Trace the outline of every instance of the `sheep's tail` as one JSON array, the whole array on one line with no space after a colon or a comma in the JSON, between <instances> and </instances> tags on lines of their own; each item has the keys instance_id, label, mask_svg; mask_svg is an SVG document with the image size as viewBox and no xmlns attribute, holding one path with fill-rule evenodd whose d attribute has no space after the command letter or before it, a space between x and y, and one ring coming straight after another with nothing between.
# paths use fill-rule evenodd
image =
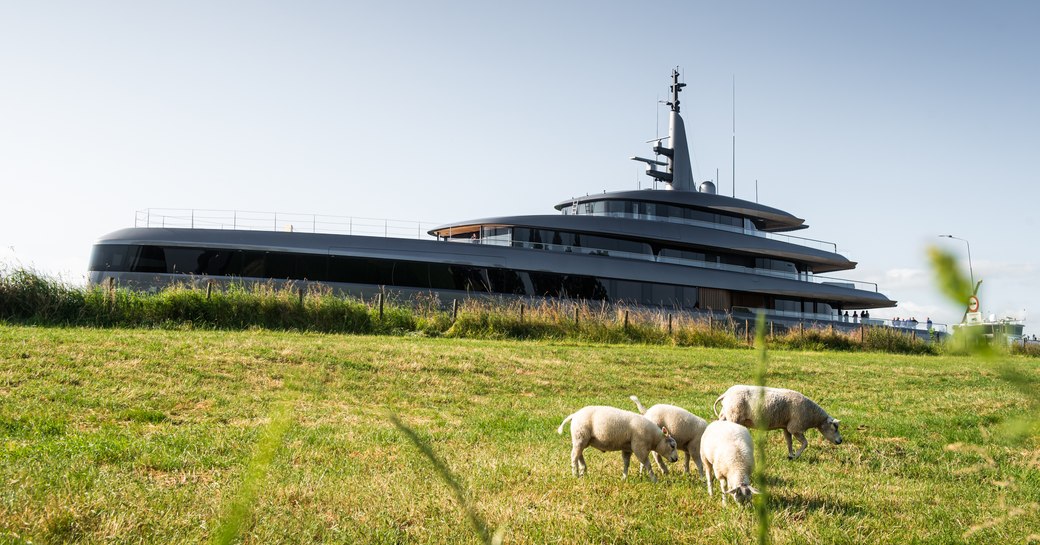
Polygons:
<instances>
[{"instance_id":1,"label":"sheep's tail","mask_svg":"<svg viewBox=\"0 0 1040 545\"><path fill-rule=\"evenodd\" d=\"M557 430L558 434L562 434L564 426L573 418L574 414L571 414L565 418Z\"/></svg>"},{"instance_id":2,"label":"sheep's tail","mask_svg":"<svg viewBox=\"0 0 1040 545\"><path fill-rule=\"evenodd\" d=\"M636 405L640 413L641 414L645 414L646 410L639 400L636 395L631 395L630 398Z\"/></svg>"},{"instance_id":3,"label":"sheep's tail","mask_svg":"<svg viewBox=\"0 0 1040 545\"><path fill-rule=\"evenodd\" d=\"M719 411L717 410L717 406L721 400L725 397L726 393L724 393L718 397L715 401L712 406L713 412L716 417L721 419L721 417Z\"/></svg>"}]
</instances>

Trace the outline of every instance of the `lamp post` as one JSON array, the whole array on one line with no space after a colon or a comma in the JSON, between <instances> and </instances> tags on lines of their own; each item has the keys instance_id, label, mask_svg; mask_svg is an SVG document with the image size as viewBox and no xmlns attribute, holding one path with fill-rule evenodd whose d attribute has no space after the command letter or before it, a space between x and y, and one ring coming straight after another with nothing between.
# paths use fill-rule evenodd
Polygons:
<instances>
[{"instance_id":1,"label":"lamp post","mask_svg":"<svg viewBox=\"0 0 1040 545\"><path fill-rule=\"evenodd\" d=\"M970 249L970 245L967 240L947 234L945 235L939 235L940 238L947 238L960 240L966 243L969 265L969 270L971 281L971 286L974 291L975 285L972 266Z\"/></svg>"}]
</instances>

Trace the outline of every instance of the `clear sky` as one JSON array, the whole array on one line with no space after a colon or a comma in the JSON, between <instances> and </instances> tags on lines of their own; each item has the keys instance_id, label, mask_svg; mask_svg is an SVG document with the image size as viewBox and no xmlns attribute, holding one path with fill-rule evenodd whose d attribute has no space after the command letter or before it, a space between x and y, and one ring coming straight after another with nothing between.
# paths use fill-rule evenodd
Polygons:
<instances>
[{"instance_id":1,"label":"clear sky","mask_svg":"<svg viewBox=\"0 0 1040 545\"><path fill-rule=\"evenodd\" d=\"M842 276L876 282L900 307L871 314L957 322L962 311L939 298L925 259L927 245L943 246L968 262L965 243L936 236L949 233L968 240L985 313L1027 318L1027 334L1040 330L1040 283L1038 159L1040 148L1040 2L411 2L28 2L0 1L0 260L82 283L93 239L133 223L135 211L151 207L277 211L444 222L496 215L555 213L551 206L578 194L634 188L649 181L627 157L651 153L645 141L668 129L663 105L672 68L679 65L687 84L682 103L698 180L719 177L720 192L755 201L755 179L759 201L807 219L805 236L831 241L860 267ZM731 171L734 79L736 103L736 177Z\"/></svg>"}]
</instances>

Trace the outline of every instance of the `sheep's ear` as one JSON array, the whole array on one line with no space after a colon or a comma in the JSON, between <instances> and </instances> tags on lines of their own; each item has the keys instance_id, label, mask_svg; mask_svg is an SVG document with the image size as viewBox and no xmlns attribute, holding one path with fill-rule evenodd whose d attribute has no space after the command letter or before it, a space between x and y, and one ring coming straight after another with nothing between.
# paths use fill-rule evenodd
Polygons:
<instances>
[{"instance_id":1,"label":"sheep's ear","mask_svg":"<svg viewBox=\"0 0 1040 545\"><path fill-rule=\"evenodd\" d=\"M665 437L670 437L670 434L666 427L661 427L662 431Z\"/></svg>"},{"instance_id":2,"label":"sheep's ear","mask_svg":"<svg viewBox=\"0 0 1040 545\"><path fill-rule=\"evenodd\" d=\"M734 495L740 490L740 487L736 487L730 490L724 492L727 494Z\"/></svg>"},{"instance_id":3,"label":"sheep's ear","mask_svg":"<svg viewBox=\"0 0 1040 545\"><path fill-rule=\"evenodd\" d=\"M752 486L749 485L748 488L751 492L753 494L760 494L760 491Z\"/></svg>"}]
</instances>

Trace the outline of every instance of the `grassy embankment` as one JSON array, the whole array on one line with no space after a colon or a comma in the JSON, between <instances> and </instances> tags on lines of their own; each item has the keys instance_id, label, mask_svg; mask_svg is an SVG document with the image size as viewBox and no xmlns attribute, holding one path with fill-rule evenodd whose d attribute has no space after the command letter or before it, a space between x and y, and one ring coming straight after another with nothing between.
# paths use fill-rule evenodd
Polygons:
<instances>
[{"instance_id":1,"label":"grassy embankment","mask_svg":"<svg viewBox=\"0 0 1040 545\"><path fill-rule=\"evenodd\" d=\"M626 343L724 348L750 347L754 320L735 319L728 314L690 314L679 311L571 300L468 299L444 302L432 293L403 302L392 296L367 301L334 295L327 287L311 286L233 285L227 288L173 286L151 294L110 286L76 287L26 269L7 270L0 264L0 321L18 324L59 326L177 328L236 330L255 328L333 333L443 336L457 338L562 340L599 343ZM789 330L768 324L769 348L849 351L872 350L909 354L942 353L946 347L888 327L862 327L845 333L816 323Z\"/></svg>"},{"instance_id":2,"label":"grassy embankment","mask_svg":"<svg viewBox=\"0 0 1040 545\"><path fill-rule=\"evenodd\" d=\"M476 534L437 470L389 420L395 413L458 474L479 516L494 528L505 527L505 542L682 543L749 542L755 533L755 513L708 497L703 482L674 472L655 485L639 476L620 481L620 454L588 451L589 476L570 477L568 436L554 432L564 416L587 403L632 407L626 396L637 393L646 404L673 402L708 417L712 400L730 384L753 382L756 353L751 350L554 342L332 335L296 332L91 329L0 325L0 542L206 542L240 521L246 542L435 543L477 542ZM799 461L787 462L780 432L769 434L768 464L773 536L777 543L895 543L922 542L1019 543L1040 539L1040 453L1035 436L1024 443L1000 443L996 430L1007 420L1037 408L1033 400L1001 378L998 364L966 357L772 351L767 382L807 392L843 422L844 444L835 447L810 430L810 447ZM1034 358L1011 358L1034 385L1040 378Z\"/></svg>"}]
</instances>

